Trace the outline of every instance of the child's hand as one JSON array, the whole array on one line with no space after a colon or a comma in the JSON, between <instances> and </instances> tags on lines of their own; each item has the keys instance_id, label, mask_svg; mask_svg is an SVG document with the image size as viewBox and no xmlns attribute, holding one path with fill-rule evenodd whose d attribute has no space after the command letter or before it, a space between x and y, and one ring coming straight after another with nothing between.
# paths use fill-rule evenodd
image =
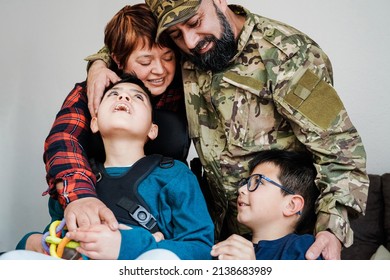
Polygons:
<instances>
[{"instance_id":1,"label":"child's hand","mask_svg":"<svg viewBox=\"0 0 390 280\"><path fill-rule=\"evenodd\" d=\"M45 252L42 246L41 240L43 235L41 234L33 234L29 236L26 242L26 250L33 251L41 253L45 253Z\"/></svg>"},{"instance_id":2,"label":"child's hand","mask_svg":"<svg viewBox=\"0 0 390 280\"><path fill-rule=\"evenodd\" d=\"M71 239L79 242L80 246L76 248L78 252L92 259L117 259L120 251L121 237L120 230L113 231L105 224L96 224L86 228L80 228L74 231L66 233L66 236Z\"/></svg>"},{"instance_id":3,"label":"child's hand","mask_svg":"<svg viewBox=\"0 0 390 280\"><path fill-rule=\"evenodd\" d=\"M234 234L230 236L230 237L223 241L218 243L213 246L210 254L214 257L218 257L219 260L256 260L254 249L252 242L239 235Z\"/></svg>"},{"instance_id":4,"label":"child's hand","mask_svg":"<svg viewBox=\"0 0 390 280\"><path fill-rule=\"evenodd\" d=\"M165 239L163 233L158 231L159 232L156 232L152 234L155 239L156 242L160 242L160 241ZM123 224L119 224L119 229L124 230L128 230L132 229L131 227Z\"/></svg>"},{"instance_id":5,"label":"child's hand","mask_svg":"<svg viewBox=\"0 0 390 280\"><path fill-rule=\"evenodd\" d=\"M161 232L156 232L152 234L156 241L156 242L160 242L160 241L165 239L163 233Z\"/></svg>"}]
</instances>

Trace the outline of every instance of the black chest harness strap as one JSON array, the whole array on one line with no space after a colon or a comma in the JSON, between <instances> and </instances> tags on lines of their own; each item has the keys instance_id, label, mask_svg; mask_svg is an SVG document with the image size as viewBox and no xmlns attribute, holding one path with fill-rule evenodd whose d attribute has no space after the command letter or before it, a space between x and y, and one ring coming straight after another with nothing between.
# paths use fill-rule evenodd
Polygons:
<instances>
[{"instance_id":1,"label":"black chest harness strap","mask_svg":"<svg viewBox=\"0 0 390 280\"><path fill-rule=\"evenodd\" d=\"M92 159L90 161L92 169L97 178L96 190L98 198L112 211L119 222L136 225L140 225L153 233L159 230L157 224L155 217L150 212L150 208L139 194L138 189L139 184L158 166L162 168L171 168L174 164L173 159L156 154L142 157L135 163L126 174L122 176L114 177L108 176L104 168L103 164Z\"/></svg>"}]
</instances>

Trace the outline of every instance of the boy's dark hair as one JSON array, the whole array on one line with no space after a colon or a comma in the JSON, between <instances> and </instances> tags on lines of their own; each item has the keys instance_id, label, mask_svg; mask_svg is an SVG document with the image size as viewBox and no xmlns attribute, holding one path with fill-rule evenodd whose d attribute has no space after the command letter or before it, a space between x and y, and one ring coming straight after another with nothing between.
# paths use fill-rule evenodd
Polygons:
<instances>
[{"instance_id":1,"label":"boy's dark hair","mask_svg":"<svg viewBox=\"0 0 390 280\"><path fill-rule=\"evenodd\" d=\"M122 83L129 83L138 85L148 96L149 98L151 97L151 93L150 91L138 77L133 73L125 73L120 76L121 80L120 80L117 82L112 84L108 87L106 89L104 93L104 94L115 86Z\"/></svg>"},{"instance_id":2,"label":"boy's dark hair","mask_svg":"<svg viewBox=\"0 0 390 280\"><path fill-rule=\"evenodd\" d=\"M316 220L315 207L316 201L320 193L315 183L317 172L313 164L312 156L307 152L301 152L273 149L273 150L260 151L250 163L250 172L252 173L256 166L263 163L271 163L280 169L279 170L278 179L282 185L297 194L301 195L304 199L304 206L301 212L301 216L296 226L295 232L301 234L308 233L312 234ZM289 194L282 190L280 191L285 195Z\"/></svg>"}]
</instances>

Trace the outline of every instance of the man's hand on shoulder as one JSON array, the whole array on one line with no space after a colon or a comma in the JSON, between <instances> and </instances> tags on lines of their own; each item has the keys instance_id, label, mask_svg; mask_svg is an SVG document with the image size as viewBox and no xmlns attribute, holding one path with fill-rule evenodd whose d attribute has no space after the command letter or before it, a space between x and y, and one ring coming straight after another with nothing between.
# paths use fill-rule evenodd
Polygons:
<instances>
[{"instance_id":1,"label":"man's hand on shoulder","mask_svg":"<svg viewBox=\"0 0 390 280\"><path fill-rule=\"evenodd\" d=\"M332 233L328 231L322 231L317 233L315 242L311 246L306 253L306 259L310 260L314 260L318 258L322 254L323 258L327 260L341 260L341 247L342 247L341 243L336 236Z\"/></svg>"}]
</instances>

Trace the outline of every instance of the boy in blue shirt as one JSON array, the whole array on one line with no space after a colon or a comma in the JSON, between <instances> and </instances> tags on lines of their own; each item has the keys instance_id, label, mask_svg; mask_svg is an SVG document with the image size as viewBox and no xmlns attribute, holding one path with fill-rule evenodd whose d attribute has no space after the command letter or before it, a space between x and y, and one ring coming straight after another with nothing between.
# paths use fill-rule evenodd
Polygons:
<instances>
[{"instance_id":1,"label":"boy in blue shirt","mask_svg":"<svg viewBox=\"0 0 390 280\"><path fill-rule=\"evenodd\" d=\"M214 227L196 177L186 165L179 161L173 160L166 166L159 164L138 185L137 194L148 206L151 214L154 218L159 231L154 234L142 225L120 225L120 230L113 231L105 224L99 224L67 233L68 238L78 241L81 245L75 250L91 259L136 259L141 255L154 249L163 249L173 252L179 259L211 259L209 252L214 241ZM97 115L91 122L91 128L94 133L99 132L103 140L105 151L105 162L96 164L103 178L97 183L96 187L99 197L99 192L106 196L119 191L133 165L145 158L144 146L147 141L155 139L158 133L158 127L152 121L152 109L147 89L139 79L129 75L108 89L102 99ZM57 202L50 201L49 210L53 221L63 219L63 211ZM30 236L28 234L18 246L26 249L39 247L36 241L26 242Z\"/></svg>"},{"instance_id":2,"label":"boy in blue shirt","mask_svg":"<svg viewBox=\"0 0 390 280\"><path fill-rule=\"evenodd\" d=\"M251 242L240 235L232 235L227 239L214 245L210 255L222 260L235 259L283 260L305 259L305 253L315 240L313 232L316 219L315 208L315 202L319 194L315 181L317 173L311 158L306 154L283 150L261 151L250 164L251 176L240 181L237 202L238 213L237 217L238 221L248 227L252 233Z\"/></svg>"}]
</instances>

